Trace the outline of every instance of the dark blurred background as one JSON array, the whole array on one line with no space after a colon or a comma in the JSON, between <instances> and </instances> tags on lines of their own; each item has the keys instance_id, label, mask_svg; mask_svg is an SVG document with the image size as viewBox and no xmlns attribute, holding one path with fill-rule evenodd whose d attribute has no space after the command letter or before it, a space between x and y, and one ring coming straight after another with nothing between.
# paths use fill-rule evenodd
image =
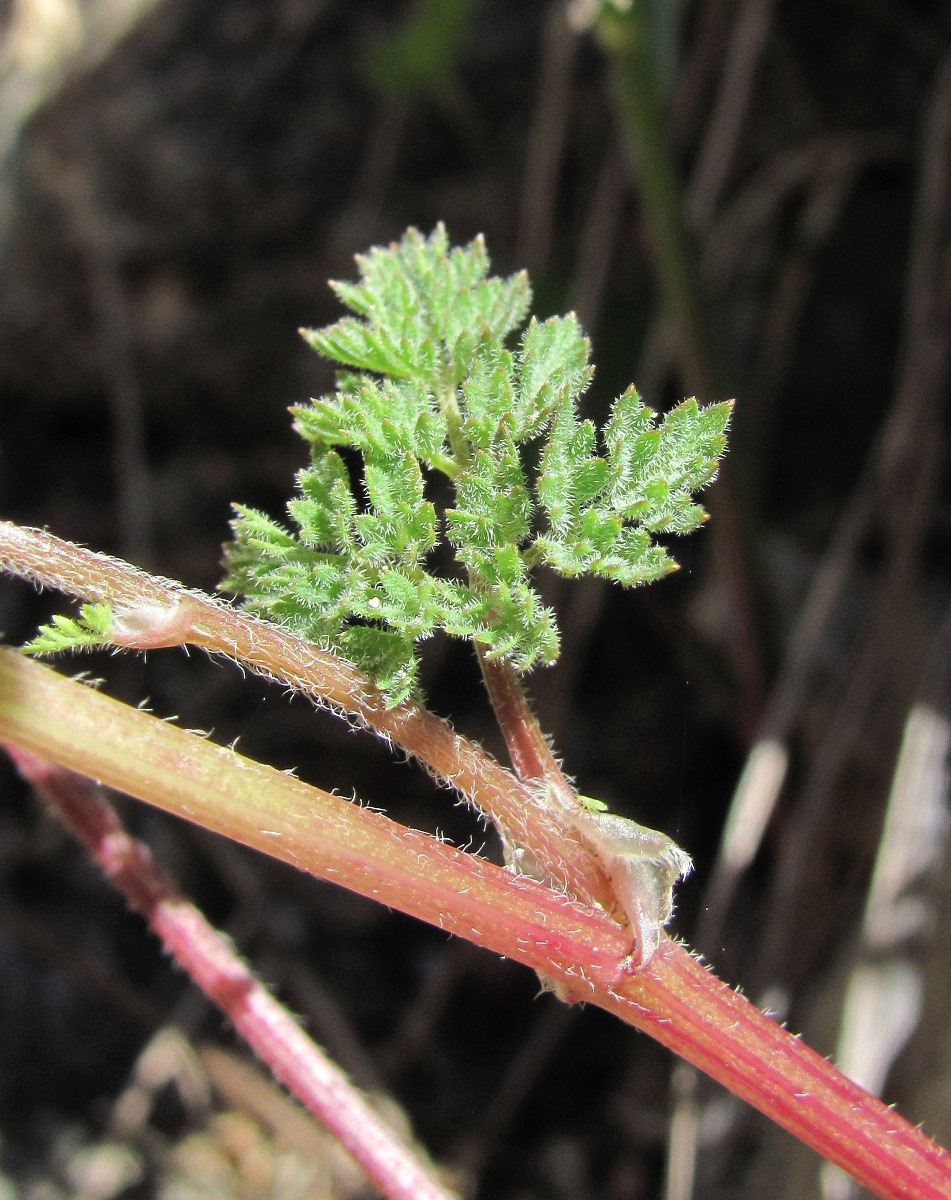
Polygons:
<instances>
[{"instance_id":1,"label":"dark blurred background","mask_svg":"<svg viewBox=\"0 0 951 1200\"><path fill-rule=\"evenodd\" d=\"M950 507L943 469L951 312L951 6L907 0L637 0L629 11L512 0L4 0L0 19L0 512L198 587L215 588L232 499L280 513L307 450L291 431L287 407L332 387L332 374L295 332L339 315L326 279L353 277L352 254L442 220L457 243L484 232L496 272L530 269L538 316L575 309L591 338L598 374L586 401L596 417L631 380L657 410L688 396L737 399L728 465L707 496L712 522L676 547L681 573L640 592L542 580L564 630L560 663L527 681L543 725L582 791L678 838L698 868L680 889L674 929L733 981L946 1143L951 1139L946 777ZM847 1197L849 1188L790 1138L598 1011L563 1008L525 970L127 802L125 818L361 1085L382 1094L466 1196L585 1200ZM3 763L0 815L0 1197L351 1196L362 1184L325 1146L306 1137L212 1012ZM406 823L499 851L474 818L385 748L228 666L167 652L84 662L110 691L326 787L356 793ZM503 755L468 648L437 638L423 649L423 684L432 707ZM0 630L15 645L66 601L0 582Z\"/></svg>"}]
</instances>

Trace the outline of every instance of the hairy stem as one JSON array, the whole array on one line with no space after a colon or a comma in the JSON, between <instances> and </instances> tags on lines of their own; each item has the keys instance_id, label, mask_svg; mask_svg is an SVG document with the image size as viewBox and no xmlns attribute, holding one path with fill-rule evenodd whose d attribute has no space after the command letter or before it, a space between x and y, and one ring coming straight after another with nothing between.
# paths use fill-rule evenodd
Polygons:
<instances>
[{"instance_id":1,"label":"hairy stem","mask_svg":"<svg viewBox=\"0 0 951 1200\"><path fill-rule=\"evenodd\" d=\"M154 862L147 848L125 832L114 809L93 782L16 746L5 746L22 776L27 779L83 845L117 889L146 920L172 956L224 1014L272 1072L355 1158L370 1180L391 1200L453 1200L427 1167L384 1122L339 1069L302 1030L287 1010L265 989L231 947Z\"/></svg>"},{"instance_id":2,"label":"hairy stem","mask_svg":"<svg viewBox=\"0 0 951 1200\"><path fill-rule=\"evenodd\" d=\"M388 708L370 679L345 659L201 593L147 574L126 563L74 545L45 532L0 522L0 567L43 586L55 587L78 599L109 602L115 615L115 644L134 650L191 644L237 661L249 670L282 683L347 716L424 763L432 773L491 817L518 844L529 847L554 881L584 901L613 907L613 892L600 861L573 826L541 801L536 790L523 784L477 744L456 733L449 724L418 704L407 702Z\"/></svg>"},{"instance_id":3,"label":"hairy stem","mask_svg":"<svg viewBox=\"0 0 951 1200\"><path fill-rule=\"evenodd\" d=\"M562 794L563 801L570 804L575 796L574 789L565 776L552 751L531 708L520 680L509 662L489 658L483 650L478 650L478 657L485 685L506 744L516 774L522 782L552 786Z\"/></svg>"},{"instance_id":4,"label":"hairy stem","mask_svg":"<svg viewBox=\"0 0 951 1200\"><path fill-rule=\"evenodd\" d=\"M572 997L595 1003L646 1032L712 1076L846 1171L884 1200L944 1200L951 1192L951 1156L726 986L666 935L647 968L635 970L625 961L626 933L603 914L424 835L403 829L384 817L249 760L111 699L9 651L0 653L0 739L94 777L162 808L446 929L555 978Z\"/></svg>"}]
</instances>

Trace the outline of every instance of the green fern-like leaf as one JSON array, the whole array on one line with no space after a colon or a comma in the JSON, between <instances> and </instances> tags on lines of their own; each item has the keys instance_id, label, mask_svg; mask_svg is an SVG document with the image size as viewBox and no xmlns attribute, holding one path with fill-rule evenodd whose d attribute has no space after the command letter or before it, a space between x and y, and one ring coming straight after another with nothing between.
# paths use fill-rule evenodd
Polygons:
<instances>
[{"instance_id":1,"label":"green fern-like leaf","mask_svg":"<svg viewBox=\"0 0 951 1200\"><path fill-rule=\"evenodd\" d=\"M397 377L437 382L443 387L455 387L466 377L483 331L500 342L523 321L531 299L527 276L523 273L504 279L486 278L489 264L483 240L478 238L465 247L450 248L445 228L440 225L428 239L410 229L399 243L356 257L362 280L358 285L338 283L332 285L341 301L359 315L358 319L347 317L323 330L304 330L306 341L326 358L366 371Z\"/></svg>"},{"instance_id":2,"label":"green fern-like leaf","mask_svg":"<svg viewBox=\"0 0 951 1200\"><path fill-rule=\"evenodd\" d=\"M415 644L437 630L476 641L489 656L507 658L522 671L554 660L559 650L555 620L532 586L531 569L542 564L568 576L592 573L630 586L658 578L676 567L657 535L689 532L706 517L693 496L713 479L725 442L730 404L702 408L690 399L659 421L631 387L615 401L603 432L577 415L578 401L592 378L588 344L574 315L524 323L532 296L525 273L493 278L482 238L453 249L443 226L427 237L411 228L399 242L358 256L359 281L331 285L351 314L325 329L302 331L311 347L342 366L335 392L293 409L295 429L311 446L311 464L299 473L287 527L252 509L236 507L224 586L242 595L252 609L322 644L339 648L373 676L390 704L412 695L416 686ZM456 557L448 575L435 570L443 539Z\"/></svg>"},{"instance_id":3,"label":"green fern-like leaf","mask_svg":"<svg viewBox=\"0 0 951 1200\"><path fill-rule=\"evenodd\" d=\"M102 648L111 643L113 620L111 607L108 603L83 604L77 617L72 618L57 614L53 616L50 624L41 626L34 638L23 646L23 650L34 657Z\"/></svg>"}]
</instances>

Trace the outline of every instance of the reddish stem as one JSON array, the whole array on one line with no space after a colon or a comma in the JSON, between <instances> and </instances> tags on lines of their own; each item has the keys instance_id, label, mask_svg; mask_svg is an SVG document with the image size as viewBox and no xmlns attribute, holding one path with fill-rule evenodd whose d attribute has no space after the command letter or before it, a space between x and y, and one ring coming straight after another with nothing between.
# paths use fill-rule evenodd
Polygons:
<instances>
[{"instance_id":1,"label":"reddish stem","mask_svg":"<svg viewBox=\"0 0 951 1200\"><path fill-rule=\"evenodd\" d=\"M551 976L571 996L597 1004L642 1029L754 1105L885 1200L945 1200L951 1193L951 1156L734 992L665 935L648 967L635 971L626 960L626 932L604 915L427 836L402 828L383 816L236 755L9 652L0 653L0 738L92 775L121 790L464 937Z\"/></svg>"},{"instance_id":2,"label":"reddish stem","mask_svg":"<svg viewBox=\"0 0 951 1200\"><path fill-rule=\"evenodd\" d=\"M478 657L485 685L517 776L524 782L533 780L551 783L573 793L530 707L522 685L510 664L503 660L491 659L480 648Z\"/></svg>"},{"instance_id":3,"label":"reddish stem","mask_svg":"<svg viewBox=\"0 0 951 1200\"><path fill-rule=\"evenodd\" d=\"M125 832L114 810L93 782L14 746L5 746L22 776L29 781L74 834L133 908L141 913L175 959L224 1014L281 1082L322 1122L359 1163L370 1180L391 1200L453 1200L405 1144L391 1131L348 1080L254 976L222 935L212 928L192 903L183 898L143 845Z\"/></svg>"},{"instance_id":4,"label":"reddish stem","mask_svg":"<svg viewBox=\"0 0 951 1200\"><path fill-rule=\"evenodd\" d=\"M648 967L638 974L644 979L641 997L633 976L632 987L612 988L605 1008L634 1023L629 1007L637 1005L636 1023L668 1047L757 1108L884 1200L946 1200L951 1194L951 1157L944 1149L852 1081L715 976L680 945L664 936Z\"/></svg>"},{"instance_id":5,"label":"reddish stem","mask_svg":"<svg viewBox=\"0 0 951 1200\"><path fill-rule=\"evenodd\" d=\"M918 1158L904 1121L889 1130L890 1153L877 1157L875 1153L876 1139L881 1137L880 1113L870 1114L867 1095L827 1063L820 1075L815 1055L805 1070L801 1053L791 1053L789 1035L732 992L665 936L658 954L640 976L664 980L675 1005L652 992L652 1004L635 1018L625 1011L632 999L628 989L609 988L610 1009L640 1027L716 1079L728 1078L727 1086L833 1161L851 1160L848 1170L874 1191L898 1186L897 1195L924 1196ZM526 698L519 679L509 664L480 657L483 677L518 776L523 779L539 779L569 788ZM716 1008L735 1007L739 1040L723 1036L722 1016L710 1011L711 1025L697 1029L698 1010L713 1000L710 984L714 985ZM859 1162L855 1146L860 1139L872 1152L867 1160ZM810 1109L823 1114L818 1131L810 1119ZM855 1137L860 1126L865 1139Z\"/></svg>"},{"instance_id":6,"label":"reddish stem","mask_svg":"<svg viewBox=\"0 0 951 1200\"><path fill-rule=\"evenodd\" d=\"M417 703L402 703L389 709L370 679L344 659L213 598L147 574L126 563L69 543L51 534L0 521L0 567L43 586L55 587L79 599L110 602L117 619L116 644L135 650L191 644L238 661L245 668L290 687L354 720L423 762L427 768L493 818L519 846L529 846L551 879L580 899L612 908L613 891L599 858L559 811L541 801L536 790L519 782L481 747L453 730L448 723Z\"/></svg>"}]
</instances>

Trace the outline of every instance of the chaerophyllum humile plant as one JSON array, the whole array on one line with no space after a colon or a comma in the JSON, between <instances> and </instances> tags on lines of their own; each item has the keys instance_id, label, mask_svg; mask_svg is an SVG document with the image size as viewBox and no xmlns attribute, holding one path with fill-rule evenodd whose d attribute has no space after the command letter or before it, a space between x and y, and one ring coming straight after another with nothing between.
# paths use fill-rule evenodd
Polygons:
<instances>
[{"instance_id":1,"label":"chaerophyllum humile plant","mask_svg":"<svg viewBox=\"0 0 951 1200\"><path fill-rule=\"evenodd\" d=\"M526 273L492 277L483 239L453 249L441 224L428 238L411 228L399 243L357 257L360 282L331 284L353 314L324 329L301 331L314 350L341 365L335 393L293 410L295 429L310 444L310 464L297 475L297 495L288 503L290 529L247 507L238 507L223 587L243 596L247 608L320 645L337 648L375 679L390 705L416 694L416 644L438 629L472 641L483 660L520 673L556 660L559 642L555 617L539 596L531 572L542 565L567 576L596 575L630 586L656 579L677 568L657 534L691 532L707 517L692 496L715 477L733 405L684 402L660 422L631 386L614 402L603 431L578 416L579 399L591 380L590 346L573 315L525 322L532 296ZM542 771L545 807L560 803L577 829L604 860L642 960L650 956L671 910L671 886L691 860L666 837L572 796L559 771ZM519 845L515 832L495 815L509 864L548 881L552 877L536 845Z\"/></svg>"},{"instance_id":2,"label":"chaerophyllum humile plant","mask_svg":"<svg viewBox=\"0 0 951 1200\"><path fill-rule=\"evenodd\" d=\"M341 652L374 680L389 708L418 696L416 645L438 630L472 641L485 666L490 693L505 727L501 673L509 694L519 687L516 674L554 662L560 645L555 616L540 597L532 573L544 566L566 576L596 575L630 586L655 580L677 568L659 535L689 533L707 518L693 496L715 477L733 405L684 402L659 421L632 386L614 401L603 430L579 416L579 402L593 375L589 343L573 315L526 321L532 295L526 273L492 277L483 239L453 249L441 224L428 238L410 228L399 243L358 256L359 282L331 284L353 314L324 329L301 331L312 348L340 365L334 393L293 409L294 427L310 447L310 462L298 474L286 524L246 506L236 505L232 542L226 547L224 589L242 596L245 608L316 645ZM690 858L665 835L604 811L603 803L575 795L549 753L530 771L541 812L554 810L589 848L608 878L597 895L628 920L638 961L648 960L671 913L673 884L690 869ZM110 639L113 619L125 627L133 616L87 607L78 622L57 621L27 647L35 654L94 646ZM573 891L572 881L529 833L492 809L510 867ZM525 705L519 724L534 726Z\"/></svg>"},{"instance_id":3,"label":"chaerophyllum humile plant","mask_svg":"<svg viewBox=\"0 0 951 1200\"><path fill-rule=\"evenodd\" d=\"M338 296L354 313L326 329L301 331L314 350L341 365L335 393L293 410L295 428L310 446L311 462L297 477L297 494L288 505L291 529L239 505L223 586L243 596L247 607L319 644L336 647L375 678L391 703L412 695L416 686L416 644L438 629L473 641L489 658L505 660L521 671L552 663L558 655L557 623L532 584L532 570L544 565L566 576L593 574L630 586L658 579L676 567L657 534L691 532L706 516L692 496L715 476L732 405L685 402L659 422L632 387L615 401L603 431L578 416L579 401L592 376L588 342L573 315L525 322L532 295L526 273L491 278L483 240L452 249L441 225L427 238L411 229L398 244L357 257L360 282L331 284ZM429 497L450 496L441 508ZM452 561L438 552L448 542Z\"/></svg>"},{"instance_id":4,"label":"chaerophyllum humile plant","mask_svg":"<svg viewBox=\"0 0 951 1200\"><path fill-rule=\"evenodd\" d=\"M595 1002L648 1032L756 1105L883 1196L940 1197L951 1188L948 1155L723 985L665 933L675 884L691 860L667 835L606 811L602 801L578 794L559 767L522 691L521 674L553 662L560 646L556 620L536 589L540 568L571 577L591 574L633 587L675 569L664 538L694 530L706 517L695 496L716 474L732 406L686 401L659 420L631 387L615 400L600 431L578 409L592 375L588 343L573 316L527 320L531 296L527 276L493 277L482 239L454 249L441 225L428 238L411 228L398 243L358 257L359 281L332 285L352 315L303 336L338 367L335 391L293 410L295 428L310 448L284 521L237 505L223 587L241 598L241 608L181 588L38 532L0 525L0 560L8 570L86 600L77 618L57 617L26 648L36 655L101 646L140 649L192 644L230 657L331 707L410 753L495 823L503 842L505 869L398 826L383 816L264 768L21 660L1 655L0 738L55 805L59 794L30 755L46 757L530 964L561 999ZM513 764L511 772L426 708L418 687L417 646L438 631L472 641ZM273 1039L254 1037L257 1019L242 1012L232 1019L292 1088L295 1054L272 1055ZM389 1195L414 1194L389 1166L366 1167ZM313 1081L297 1088L321 1117L339 1106L312 1102ZM79 833L97 854L96 831ZM71 821L84 806L67 802Z\"/></svg>"}]
</instances>

